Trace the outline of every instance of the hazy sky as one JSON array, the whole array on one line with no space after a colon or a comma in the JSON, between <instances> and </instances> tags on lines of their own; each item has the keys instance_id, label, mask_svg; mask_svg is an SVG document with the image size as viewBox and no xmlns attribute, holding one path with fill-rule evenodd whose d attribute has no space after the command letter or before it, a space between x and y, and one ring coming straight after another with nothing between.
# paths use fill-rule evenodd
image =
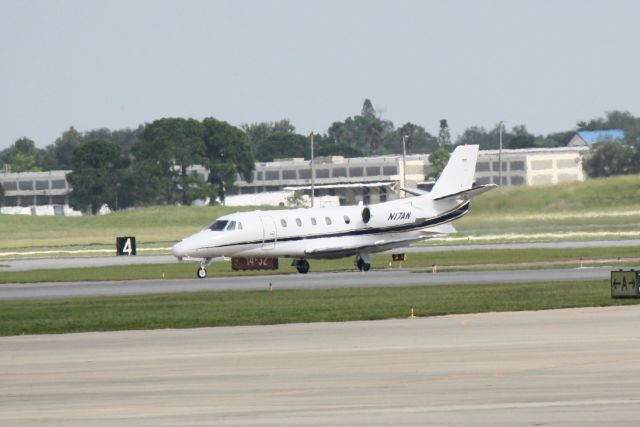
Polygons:
<instances>
[{"instance_id":1,"label":"hazy sky","mask_svg":"<svg viewBox=\"0 0 640 427\"><path fill-rule=\"evenodd\" d=\"M398 126L410 120L437 134L439 119L447 117L454 137L470 125L492 126L504 119L508 127L523 123L535 134L572 128L578 120L602 116L606 110L621 109L640 116L640 1L542 1L369 1L245 1L134 1L0 0L0 150L26 135L41 148L51 143L70 125L79 130L132 127L163 117L215 117L235 125L289 118L300 133L325 132L331 123L359 113L364 98L370 98L383 117Z\"/></svg>"}]
</instances>

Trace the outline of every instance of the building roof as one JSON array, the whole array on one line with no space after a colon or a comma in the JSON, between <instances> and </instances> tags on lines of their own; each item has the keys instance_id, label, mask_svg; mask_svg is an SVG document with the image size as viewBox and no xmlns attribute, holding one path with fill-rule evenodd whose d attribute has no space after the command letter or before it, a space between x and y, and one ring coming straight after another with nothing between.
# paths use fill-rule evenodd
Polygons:
<instances>
[{"instance_id":1,"label":"building roof","mask_svg":"<svg viewBox=\"0 0 640 427\"><path fill-rule=\"evenodd\" d=\"M625 135L624 130L620 129L610 129L606 130L580 131L577 132L577 135L589 145L599 142L606 142L610 141L615 142L619 141L623 139Z\"/></svg>"}]
</instances>

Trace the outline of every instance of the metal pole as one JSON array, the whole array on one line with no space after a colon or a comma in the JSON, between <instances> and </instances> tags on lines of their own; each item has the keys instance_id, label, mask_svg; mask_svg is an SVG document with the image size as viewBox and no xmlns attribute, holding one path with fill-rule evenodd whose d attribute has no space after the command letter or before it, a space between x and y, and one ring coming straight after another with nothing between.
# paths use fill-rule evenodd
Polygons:
<instances>
[{"instance_id":1,"label":"metal pole","mask_svg":"<svg viewBox=\"0 0 640 427\"><path fill-rule=\"evenodd\" d=\"M312 209L314 207L315 179L314 158L314 146L313 131L310 136L311 152L311 205Z\"/></svg>"},{"instance_id":2,"label":"metal pole","mask_svg":"<svg viewBox=\"0 0 640 427\"><path fill-rule=\"evenodd\" d=\"M403 157L402 155L403 163L403 178L402 187L406 189L406 139L407 135L403 135L402 139ZM405 193L405 198L406 196L406 191Z\"/></svg>"},{"instance_id":3,"label":"metal pole","mask_svg":"<svg viewBox=\"0 0 640 427\"><path fill-rule=\"evenodd\" d=\"M500 120L499 125L499 185L502 185L502 156L503 130L504 122Z\"/></svg>"}]
</instances>

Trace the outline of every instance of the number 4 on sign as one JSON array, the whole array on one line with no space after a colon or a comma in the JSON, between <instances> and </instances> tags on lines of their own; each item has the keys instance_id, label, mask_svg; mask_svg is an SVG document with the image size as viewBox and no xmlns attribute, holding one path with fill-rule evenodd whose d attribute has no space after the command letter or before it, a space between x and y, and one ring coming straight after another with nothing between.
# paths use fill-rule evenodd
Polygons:
<instances>
[{"instance_id":1,"label":"number 4 on sign","mask_svg":"<svg viewBox=\"0 0 640 427\"><path fill-rule=\"evenodd\" d=\"M131 239L129 238L127 238L123 247L122 250L123 253L127 253L129 255L133 254L132 253Z\"/></svg>"}]
</instances>

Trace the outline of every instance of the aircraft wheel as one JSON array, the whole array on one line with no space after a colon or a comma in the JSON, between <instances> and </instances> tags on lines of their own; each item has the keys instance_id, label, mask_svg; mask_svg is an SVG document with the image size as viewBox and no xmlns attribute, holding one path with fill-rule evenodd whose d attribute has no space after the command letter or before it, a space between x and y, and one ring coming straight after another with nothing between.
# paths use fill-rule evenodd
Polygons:
<instances>
[{"instance_id":1,"label":"aircraft wheel","mask_svg":"<svg viewBox=\"0 0 640 427\"><path fill-rule=\"evenodd\" d=\"M357 260L356 265L359 271L369 271L371 264L365 262L362 258L358 257Z\"/></svg>"},{"instance_id":2,"label":"aircraft wheel","mask_svg":"<svg viewBox=\"0 0 640 427\"><path fill-rule=\"evenodd\" d=\"M197 271L197 277L200 279L204 279L207 275L206 269L202 267L200 267Z\"/></svg>"},{"instance_id":3,"label":"aircraft wheel","mask_svg":"<svg viewBox=\"0 0 640 427\"><path fill-rule=\"evenodd\" d=\"M308 273L310 266L307 260L301 259L303 260L298 260L296 263L296 268L299 273L304 274Z\"/></svg>"}]
</instances>

